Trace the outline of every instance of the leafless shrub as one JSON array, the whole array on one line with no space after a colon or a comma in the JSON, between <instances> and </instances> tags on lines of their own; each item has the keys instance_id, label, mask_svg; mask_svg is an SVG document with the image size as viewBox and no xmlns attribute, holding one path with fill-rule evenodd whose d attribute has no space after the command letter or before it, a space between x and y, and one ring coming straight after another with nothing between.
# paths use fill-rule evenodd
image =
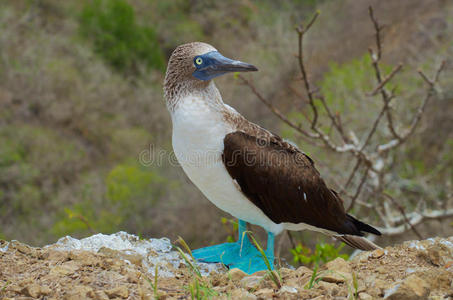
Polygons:
<instances>
[{"instance_id":1,"label":"leafless shrub","mask_svg":"<svg viewBox=\"0 0 453 300\"><path fill-rule=\"evenodd\" d=\"M350 161L353 166L349 174L340 178L334 178L342 196L348 203L347 210L356 209L373 217L377 217L381 223L380 231L386 235L399 235L411 229L418 237L423 238L414 226L428 219L440 219L453 216L453 209L444 205L433 208L428 206L426 199L420 198L414 206L406 202L398 203L387 191L390 176L386 176L390 171L392 163L389 153L401 151L402 145L410 142L431 100L437 96L439 78L445 65L445 60L437 67L434 75L428 76L422 70L417 71L425 83L425 93L412 117L409 124L402 124L391 105L394 100L398 95L395 89L390 89L389 85L403 68L402 63L395 66L391 72L385 75L381 67L382 51L382 28L370 5L369 10L369 16L375 30L375 47L369 49L376 85L366 96L380 98L381 109L369 124L369 130L359 138L351 124L345 124L341 121L347 118L331 108L318 88L310 81L304 58L303 40L305 36L315 22L319 14L315 14L306 26L301 25L296 28L298 39L298 49L297 58L301 75L301 81L305 94L298 94L298 98L309 107L310 113L301 112L307 122L308 126L304 126L293 121L289 115L285 113L260 93L254 84L244 76L239 76L242 83L249 87L256 97L270 109L274 115L291 128L305 141L315 146L327 149L331 152L340 154ZM331 130L325 130L320 124L320 118L321 114L329 120ZM381 136L377 134L377 128L387 127L388 136ZM362 191L366 188L373 196L366 199L362 195Z\"/></svg>"}]
</instances>

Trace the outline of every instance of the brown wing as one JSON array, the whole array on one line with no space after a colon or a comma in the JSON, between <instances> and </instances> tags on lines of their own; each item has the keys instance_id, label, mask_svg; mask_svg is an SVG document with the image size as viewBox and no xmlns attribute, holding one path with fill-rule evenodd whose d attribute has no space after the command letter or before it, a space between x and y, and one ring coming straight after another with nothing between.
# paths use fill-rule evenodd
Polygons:
<instances>
[{"instance_id":1,"label":"brown wing","mask_svg":"<svg viewBox=\"0 0 453 300\"><path fill-rule=\"evenodd\" d=\"M310 158L295 147L285 142L276 135L259 138L240 131L227 134L224 140L223 161L228 172L237 182L248 199L258 207L275 223L287 222L296 224L303 223L343 234L362 235L361 230L375 233L375 229L361 222L346 214L341 200L336 193L328 188Z\"/></svg>"}]
</instances>

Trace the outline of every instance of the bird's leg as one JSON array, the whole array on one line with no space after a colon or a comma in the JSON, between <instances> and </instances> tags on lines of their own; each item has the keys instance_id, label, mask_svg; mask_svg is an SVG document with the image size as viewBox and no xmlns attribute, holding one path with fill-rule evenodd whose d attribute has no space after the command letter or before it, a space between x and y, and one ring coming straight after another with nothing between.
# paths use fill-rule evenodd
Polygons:
<instances>
[{"instance_id":1,"label":"bird's leg","mask_svg":"<svg viewBox=\"0 0 453 300\"><path fill-rule=\"evenodd\" d=\"M238 241L233 243L225 243L217 245L202 248L192 251L194 258L200 261L205 262L218 263L222 263L228 266L240 260L244 257L249 255L252 250L257 251L250 242L246 232L247 228L246 227L247 223L242 220L238 220Z\"/></svg>"}]
</instances>

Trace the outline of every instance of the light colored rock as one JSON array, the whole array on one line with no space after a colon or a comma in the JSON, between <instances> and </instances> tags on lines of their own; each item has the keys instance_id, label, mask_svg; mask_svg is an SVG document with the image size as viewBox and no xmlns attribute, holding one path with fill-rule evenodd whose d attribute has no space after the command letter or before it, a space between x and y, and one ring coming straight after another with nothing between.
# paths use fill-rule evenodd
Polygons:
<instances>
[{"instance_id":1,"label":"light colored rock","mask_svg":"<svg viewBox=\"0 0 453 300\"><path fill-rule=\"evenodd\" d=\"M268 273L267 272L266 270L260 270L262 271L258 271L250 275L257 276L264 276Z\"/></svg>"},{"instance_id":2,"label":"light colored rock","mask_svg":"<svg viewBox=\"0 0 453 300\"><path fill-rule=\"evenodd\" d=\"M50 294L51 294L52 290L47 286L46 285L42 285L40 288L40 294L44 296L46 296Z\"/></svg>"},{"instance_id":3,"label":"light colored rock","mask_svg":"<svg viewBox=\"0 0 453 300\"><path fill-rule=\"evenodd\" d=\"M45 249L47 250L43 251L39 257L39 259L53 261L57 262L55 261L63 262L67 260L68 260L69 254L68 252L65 252L52 249Z\"/></svg>"},{"instance_id":4,"label":"light colored rock","mask_svg":"<svg viewBox=\"0 0 453 300\"><path fill-rule=\"evenodd\" d=\"M86 286L77 285L73 287L68 291L64 298L66 300L70 300L85 299L87 298L87 294L91 293L94 290L90 287Z\"/></svg>"},{"instance_id":5,"label":"light colored rock","mask_svg":"<svg viewBox=\"0 0 453 300\"><path fill-rule=\"evenodd\" d=\"M321 280L326 282L337 283L350 282L352 279L352 269L348 262L341 258L336 258L336 259L325 264L324 267L326 270L322 272L321 276L322 278Z\"/></svg>"},{"instance_id":6,"label":"light colored rock","mask_svg":"<svg viewBox=\"0 0 453 300\"><path fill-rule=\"evenodd\" d=\"M429 261L435 265L438 266L442 266L446 264L449 258L451 258L450 252L447 246L439 243L437 243L426 248L426 255Z\"/></svg>"},{"instance_id":7,"label":"light colored rock","mask_svg":"<svg viewBox=\"0 0 453 300\"><path fill-rule=\"evenodd\" d=\"M297 288L290 286L285 285L280 288L279 293L284 293L297 294L298 291Z\"/></svg>"},{"instance_id":8,"label":"light colored rock","mask_svg":"<svg viewBox=\"0 0 453 300\"><path fill-rule=\"evenodd\" d=\"M247 274L241 270L237 268L232 268L234 269L229 270L227 274L227 277L231 279L233 281L241 281Z\"/></svg>"},{"instance_id":9,"label":"light colored rock","mask_svg":"<svg viewBox=\"0 0 453 300\"><path fill-rule=\"evenodd\" d=\"M304 266L302 266L296 269L296 274L299 276L307 275L312 276L310 275L314 272L312 270Z\"/></svg>"},{"instance_id":10,"label":"light colored rock","mask_svg":"<svg viewBox=\"0 0 453 300\"><path fill-rule=\"evenodd\" d=\"M25 244L21 243L17 241L11 241L11 242L9 246L24 254L30 255L31 253L36 251L37 250Z\"/></svg>"},{"instance_id":11,"label":"light colored rock","mask_svg":"<svg viewBox=\"0 0 453 300\"><path fill-rule=\"evenodd\" d=\"M360 292L362 293L358 293L360 294L358 295L360 300L372 300L373 298L372 296L364 292Z\"/></svg>"},{"instance_id":12,"label":"light colored rock","mask_svg":"<svg viewBox=\"0 0 453 300\"><path fill-rule=\"evenodd\" d=\"M80 264L75 261L67 261L62 264L55 267L50 270L50 274L53 275L58 276L63 275L63 276L67 275L72 274L77 271L80 267Z\"/></svg>"},{"instance_id":13,"label":"light colored rock","mask_svg":"<svg viewBox=\"0 0 453 300\"><path fill-rule=\"evenodd\" d=\"M124 298L122 299L128 298L129 294L128 288L125 286L120 286L112 289L106 290L105 289L105 293L110 297L108 298Z\"/></svg>"},{"instance_id":14,"label":"light colored rock","mask_svg":"<svg viewBox=\"0 0 453 300\"><path fill-rule=\"evenodd\" d=\"M291 269L283 267L282 268L281 267L279 271L280 273L282 278L285 278L293 275L295 271L294 269Z\"/></svg>"},{"instance_id":15,"label":"light colored rock","mask_svg":"<svg viewBox=\"0 0 453 300\"><path fill-rule=\"evenodd\" d=\"M260 298L258 299L272 299L274 294L274 290L270 288L264 288L255 292L254 294Z\"/></svg>"},{"instance_id":16,"label":"light colored rock","mask_svg":"<svg viewBox=\"0 0 453 300\"><path fill-rule=\"evenodd\" d=\"M334 272L336 273L331 272L333 273L326 273L322 275L321 276L321 280L325 282L332 283L343 283L349 280L348 279L348 278L343 275L339 275L341 274Z\"/></svg>"},{"instance_id":17,"label":"light colored rock","mask_svg":"<svg viewBox=\"0 0 453 300\"><path fill-rule=\"evenodd\" d=\"M246 290L241 288L237 288L239 289L235 289L231 294L231 299L252 300L258 299L257 298L257 297Z\"/></svg>"},{"instance_id":18,"label":"light colored rock","mask_svg":"<svg viewBox=\"0 0 453 300\"><path fill-rule=\"evenodd\" d=\"M76 261L77 261L83 266L95 266L100 264L100 258L96 257L94 253L87 251L80 250L77 250L69 252L69 259Z\"/></svg>"},{"instance_id":19,"label":"light colored rock","mask_svg":"<svg viewBox=\"0 0 453 300\"><path fill-rule=\"evenodd\" d=\"M428 283L414 274L408 277L401 282L395 285L390 289L386 290L385 294L384 299L395 300L419 300L426 299L430 291L430 288Z\"/></svg>"},{"instance_id":20,"label":"light colored rock","mask_svg":"<svg viewBox=\"0 0 453 300\"><path fill-rule=\"evenodd\" d=\"M384 256L385 252L383 249L377 249L373 251L370 256L371 257L375 259L379 258L383 256Z\"/></svg>"},{"instance_id":21,"label":"light colored rock","mask_svg":"<svg viewBox=\"0 0 453 300\"><path fill-rule=\"evenodd\" d=\"M40 295L41 297L41 289L40 285L36 284L30 284L23 288L21 291L22 294L28 296L35 298L38 298Z\"/></svg>"},{"instance_id":22,"label":"light colored rock","mask_svg":"<svg viewBox=\"0 0 453 300\"><path fill-rule=\"evenodd\" d=\"M325 264L325 268L329 270L334 271L346 273L351 273L352 270L350 264L342 258L339 257Z\"/></svg>"},{"instance_id":23,"label":"light colored rock","mask_svg":"<svg viewBox=\"0 0 453 300\"><path fill-rule=\"evenodd\" d=\"M248 289L257 289L262 281L263 281L263 277L261 276L250 275L243 278L240 282L241 286L242 286Z\"/></svg>"},{"instance_id":24,"label":"light colored rock","mask_svg":"<svg viewBox=\"0 0 453 300\"><path fill-rule=\"evenodd\" d=\"M109 298L105 292L100 290L96 291L90 291L87 295L95 300L108 300Z\"/></svg>"},{"instance_id":25,"label":"light colored rock","mask_svg":"<svg viewBox=\"0 0 453 300\"><path fill-rule=\"evenodd\" d=\"M20 285L13 283L8 285L7 285L5 290L8 291L16 293L18 293L18 294L22 292L23 287Z\"/></svg>"},{"instance_id":26,"label":"light colored rock","mask_svg":"<svg viewBox=\"0 0 453 300\"><path fill-rule=\"evenodd\" d=\"M319 283L315 285L315 287L326 291L333 296L337 295L340 289L338 285L334 283L320 281Z\"/></svg>"},{"instance_id":27,"label":"light colored rock","mask_svg":"<svg viewBox=\"0 0 453 300\"><path fill-rule=\"evenodd\" d=\"M305 282L301 280L301 279L293 277L294 278L284 279L284 284L290 286L300 287L304 285L303 283Z\"/></svg>"},{"instance_id":28,"label":"light colored rock","mask_svg":"<svg viewBox=\"0 0 453 300\"><path fill-rule=\"evenodd\" d=\"M174 250L169 238L151 239L141 239L137 236L123 232L118 232L110 235L98 234L85 238L79 240L68 236L61 238L54 244L44 247L45 251L51 250L70 251L78 250L87 251L94 253L101 251L108 256L113 255L116 259L120 258L132 264L143 267L149 274L153 274L156 265L158 265L158 272L160 277L174 277L180 267L186 265L185 261L176 250ZM199 269L203 276L208 276L211 272L220 273L225 273L225 267L219 263L197 263ZM112 268L118 268L118 265L113 265Z\"/></svg>"}]
</instances>

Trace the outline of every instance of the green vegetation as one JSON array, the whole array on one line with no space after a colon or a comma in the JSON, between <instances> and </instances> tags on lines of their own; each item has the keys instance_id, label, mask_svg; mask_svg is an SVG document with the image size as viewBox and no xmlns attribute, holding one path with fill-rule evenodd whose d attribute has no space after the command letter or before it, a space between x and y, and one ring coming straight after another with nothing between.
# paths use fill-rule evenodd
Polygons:
<instances>
[{"instance_id":1,"label":"green vegetation","mask_svg":"<svg viewBox=\"0 0 453 300\"><path fill-rule=\"evenodd\" d=\"M304 288L306 289L310 289L314 287L314 285L318 283L318 282L322 280L322 276L319 272L318 274L319 266L317 265L315 265L314 269L313 267L313 272L311 277L310 278L309 282L306 284Z\"/></svg>"},{"instance_id":2,"label":"green vegetation","mask_svg":"<svg viewBox=\"0 0 453 300\"><path fill-rule=\"evenodd\" d=\"M135 226L138 233L148 230L152 225L152 219L147 218L144 209L152 207L163 191L166 189L167 181L160 176L154 171L146 168L136 163L128 164L124 163L116 166L106 175L105 182L106 191L102 196L102 203L97 203L94 197L98 197L89 182L82 188L80 197L81 201L69 207L65 207L58 217L53 229L55 235L71 234L83 232L97 232L112 233L125 226Z\"/></svg>"},{"instance_id":3,"label":"green vegetation","mask_svg":"<svg viewBox=\"0 0 453 300\"><path fill-rule=\"evenodd\" d=\"M192 254L191 250L185 240L179 237L177 241L185 250L190 255L190 259L179 246L175 248L180 254L189 267L189 268L194 276L192 281L186 288L190 293L191 299L195 299L199 300L204 299L212 299L221 295L213 289L211 283L204 278L202 276L195 259Z\"/></svg>"},{"instance_id":4,"label":"green vegetation","mask_svg":"<svg viewBox=\"0 0 453 300\"><path fill-rule=\"evenodd\" d=\"M350 257L346 254L340 254L340 252L344 246L343 242L340 246L336 247L332 244L324 243L317 243L314 252L309 248L303 246L300 242L296 247L290 250L293 256L293 261L296 263L303 264L309 266L317 266L326 263L339 257L346 260Z\"/></svg>"},{"instance_id":5,"label":"green vegetation","mask_svg":"<svg viewBox=\"0 0 453 300\"><path fill-rule=\"evenodd\" d=\"M85 38L92 40L95 52L97 53L110 64L119 71L136 73L141 66L164 71L165 65L164 57L158 41L157 35L152 27L142 26L138 25L135 17L134 8L124 0L93 0L86 4L81 14L80 21L80 31Z\"/></svg>"},{"instance_id":6,"label":"green vegetation","mask_svg":"<svg viewBox=\"0 0 453 300\"><path fill-rule=\"evenodd\" d=\"M155 268L154 276L154 280L153 282L145 275L143 275L152 288L153 289L154 297L155 300L159 300L161 296L160 295L158 291L158 266L156 263Z\"/></svg>"},{"instance_id":7,"label":"green vegetation","mask_svg":"<svg viewBox=\"0 0 453 300\"><path fill-rule=\"evenodd\" d=\"M317 84L325 98L326 102L334 113L341 115L345 124L351 123L365 125L355 134L362 134L366 133L369 118L375 115L382 105L379 101L372 101L367 95L375 86L374 72L369 54L367 53L360 57L341 64L334 62L329 63L328 70L324 74L322 79ZM291 119L301 122L306 122L306 120L301 112L290 112ZM285 126L283 134L295 140L294 130ZM327 116L326 112L319 102L316 103L321 116ZM382 64L382 69L387 73L391 71L392 66ZM327 131L330 125L327 120L324 120L325 125L321 127ZM389 89L396 87L390 83Z\"/></svg>"}]
</instances>

